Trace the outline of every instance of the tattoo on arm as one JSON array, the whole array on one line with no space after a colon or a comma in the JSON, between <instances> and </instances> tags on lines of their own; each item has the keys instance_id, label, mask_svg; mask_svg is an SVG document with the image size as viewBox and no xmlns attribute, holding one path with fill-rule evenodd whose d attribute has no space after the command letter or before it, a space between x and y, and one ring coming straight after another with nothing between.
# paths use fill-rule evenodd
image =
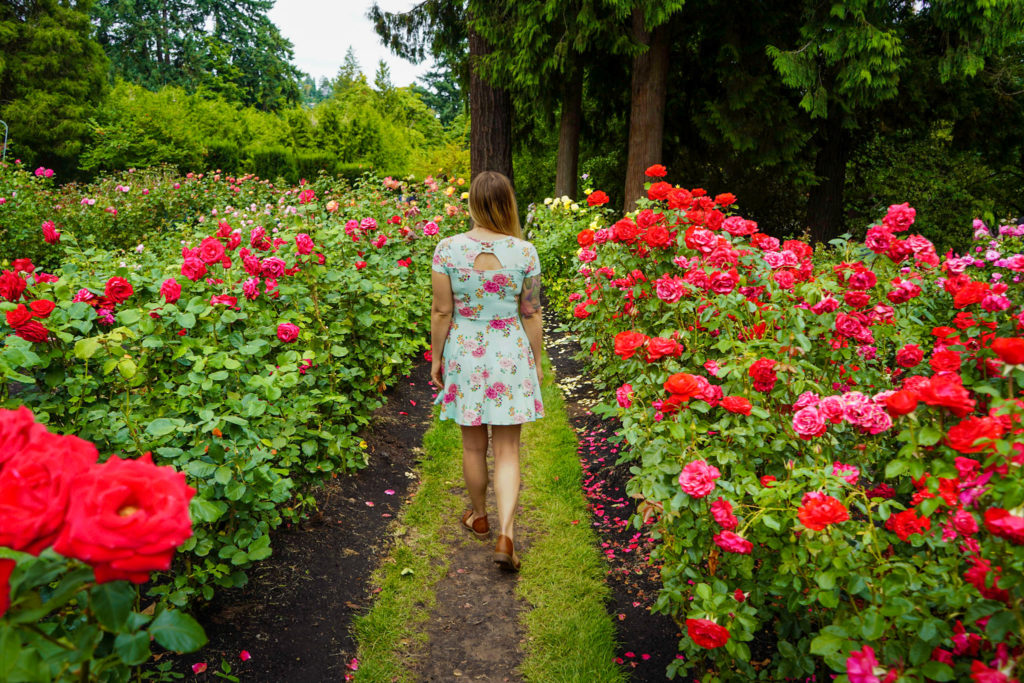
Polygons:
<instances>
[{"instance_id":1,"label":"tattoo on arm","mask_svg":"<svg viewBox=\"0 0 1024 683\"><path fill-rule=\"evenodd\" d=\"M540 293L541 295L541 277L539 275L525 278L520 299L520 312L523 318L528 318L540 312L541 308Z\"/></svg>"}]
</instances>

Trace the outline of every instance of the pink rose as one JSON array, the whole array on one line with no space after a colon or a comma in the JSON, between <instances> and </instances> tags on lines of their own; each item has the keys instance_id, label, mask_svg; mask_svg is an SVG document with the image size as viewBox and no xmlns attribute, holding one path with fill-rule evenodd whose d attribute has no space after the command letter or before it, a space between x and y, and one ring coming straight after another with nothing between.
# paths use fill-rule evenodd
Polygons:
<instances>
[{"instance_id":1,"label":"pink rose","mask_svg":"<svg viewBox=\"0 0 1024 683\"><path fill-rule=\"evenodd\" d=\"M795 412L792 419L792 425L794 430L800 438L807 440L823 435L827 431L827 426L823 415L816 406L809 406Z\"/></svg>"},{"instance_id":2,"label":"pink rose","mask_svg":"<svg viewBox=\"0 0 1024 683\"><path fill-rule=\"evenodd\" d=\"M708 495L715 487L715 480L721 476L720 472L716 467L709 465L705 460L691 462L684 466L678 478L679 485L684 492L694 497L700 498Z\"/></svg>"},{"instance_id":3,"label":"pink rose","mask_svg":"<svg viewBox=\"0 0 1024 683\"><path fill-rule=\"evenodd\" d=\"M632 406L633 387L628 382L619 387L616 391L616 396L619 407L628 408Z\"/></svg>"},{"instance_id":4,"label":"pink rose","mask_svg":"<svg viewBox=\"0 0 1024 683\"><path fill-rule=\"evenodd\" d=\"M279 323L277 330L277 336L282 342L289 343L294 342L298 337L300 329L297 325L285 322L287 323Z\"/></svg>"},{"instance_id":5,"label":"pink rose","mask_svg":"<svg viewBox=\"0 0 1024 683\"><path fill-rule=\"evenodd\" d=\"M215 237L206 237L201 242L199 248L199 257L205 264L213 264L223 260L225 253L225 248L223 243Z\"/></svg>"},{"instance_id":6,"label":"pink rose","mask_svg":"<svg viewBox=\"0 0 1024 683\"><path fill-rule=\"evenodd\" d=\"M734 530L738 525L738 520L733 513L732 506L729 502L721 498L717 498L711 505L711 513L716 522L724 529L730 531Z\"/></svg>"},{"instance_id":7,"label":"pink rose","mask_svg":"<svg viewBox=\"0 0 1024 683\"><path fill-rule=\"evenodd\" d=\"M252 277L245 281L242 286L242 290L245 297L250 300L254 300L260 296L260 281L258 277Z\"/></svg>"},{"instance_id":8,"label":"pink rose","mask_svg":"<svg viewBox=\"0 0 1024 683\"><path fill-rule=\"evenodd\" d=\"M314 242L308 234L304 233L301 233L296 236L296 247L299 254L306 255L311 254L315 246Z\"/></svg>"},{"instance_id":9,"label":"pink rose","mask_svg":"<svg viewBox=\"0 0 1024 683\"><path fill-rule=\"evenodd\" d=\"M654 282L655 292L659 299L668 303L675 303L688 293L682 279L678 276L670 276L667 274L659 278Z\"/></svg>"},{"instance_id":10,"label":"pink rose","mask_svg":"<svg viewBox=\"0 0 1024 683\"><path fill-rule=\"evenodd\" d=\"M725 530L713 536L713 540L719 547L728 552L739 554L751 554L753 546L749 541L731 531Z\"/></svg>"},{"instance_id":11,"label":"pink rose","mask_svg":"<svg viewBox=\"0 0 1024 683\"><path fill-rule=\"evenodd\" d=\"M179 300L182 290L180 285L175 278L168 278L161 284L160 293L165 299L166 303L173 303Z\"/></svg>"},{"instance_id":12,"label":"pink rose","mask_svg":"<svg viewBox=\"0 0 1024 683\"><path fill-rule=\"evenodd\" d=\"M181 274L191 281L197 281L207 274L207 266L199 257L190 255L184 259L181 269Z\"/></svg>"},{"instance_id":13,"label":"pink rose","mask_svg":"<svg viewBox=\"0 0 1024 683\"><path fill-rule=\"evenodd\" d=\"M887 214L883 219L883 224L893 232L898 232L906 230L915 222L916 210L907 203L896 205L890 205Z\"/></svg>"}]
</instances>

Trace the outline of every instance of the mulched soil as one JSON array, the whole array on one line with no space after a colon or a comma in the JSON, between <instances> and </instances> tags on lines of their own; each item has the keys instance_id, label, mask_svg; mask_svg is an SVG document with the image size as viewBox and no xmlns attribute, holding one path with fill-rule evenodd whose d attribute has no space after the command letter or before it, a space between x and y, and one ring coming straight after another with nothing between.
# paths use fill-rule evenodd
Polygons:
<instances>
[{"instance_id":1,"label":"mulched soil","mask_svg":"<svg viewBox=\"0 0 1024 683\"><path fill-rule=\"evenodd\" d=\"M579 439L578 453L583 471L583 490L590 504L592 518L590 522L601 540L601 548L608 563L607 579L613 593L608 608L616 623L621 646L617 660L632 670L631 681L666 681L665 670L675 657L681 633L676 623L666 615L650 613L660 587L659 570L650 563L649 556L654 543L628 524L636 505L626 495L626 483L630 478L629 463L615 465L620 456L620 445L611 442L618 425L617 421L598 417L588 409L603 398L586 378L586 367L576 357L581 349L571 334L548 329L545 345L565 396L567 412Z\"/></svg>"},{"instance_id":2,"label":"mulched soil","mask_svg":"<svg viewBox=\"0 0 1024 683\"><path fill-rule=\"evenodd\" d=\"M385 536L386 527L399 510L414 481L415 454L430 423L432 391L429 380L429 363L422 362L386 392L387 404L376 412L370 428L363 434L371 457L368 467L353 475L340 475L314 491L320 510L302 525L281 527L272 534L273 556L251 569L247 587L219 590L212 602L195 613L211 641L201 651L179 657L175 667L189 681L213 681L223 659L231 664L232 674L244 681L275 683L313 683L343 680L357 647L349 629L354 615L368 612L372 602L367 579L389 549ZM192 664L207 663L207 673L193 675ZM241 651L251 653L251 660L240 661Z\"/></svg>"}]
</instances>

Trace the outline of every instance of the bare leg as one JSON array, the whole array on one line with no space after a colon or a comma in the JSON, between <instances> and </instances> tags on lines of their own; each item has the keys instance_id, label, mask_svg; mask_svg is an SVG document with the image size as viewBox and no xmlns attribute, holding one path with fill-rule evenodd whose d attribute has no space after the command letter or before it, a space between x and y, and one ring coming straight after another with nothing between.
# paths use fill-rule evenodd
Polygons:
<instances>
[{"instance_id":1,"label":"bare leg","mask_svg":"<svg viewBox=\"0 0 1024 683\"><path fill-rule=\"evenodd\" d=\"M476 426L462 426L463 462L463 473L466 486L471 502L474 514L469 520L470 524L477 519L486 516L486 491L488 480L486 457L488 438L487 425Z\"/></svg>"},{"instance_id":2,"label":"bare leg","mask_svg":"<svg viewBox=\"0 0 1024 683\"><path fill-rule=\"evenodd\" d=\"M500 533L514 540L514 520L518 499L520 484L520 469L519 462L521 425L492 425L492 444L494 455L494 486L497 503Z\"/></svg>"}]
</instances>

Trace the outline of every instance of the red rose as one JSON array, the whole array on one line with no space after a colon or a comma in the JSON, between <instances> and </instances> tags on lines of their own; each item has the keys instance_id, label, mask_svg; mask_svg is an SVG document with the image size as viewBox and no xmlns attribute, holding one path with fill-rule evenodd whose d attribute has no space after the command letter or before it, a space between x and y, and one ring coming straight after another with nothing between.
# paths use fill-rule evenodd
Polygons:
<instances>
[{"instance_id":1,"label":"red rose","mask_svg":"<svg viewBox=\"0 0 1024 683\"><path fill-rule=\"evenodd\" d=\"M772 487L777 480L773 475L765 475L760 477L759 481L763 487L768 488Z\"/></svg>"},{"instance_id":2,"label":"red rose","mask_svg":"<svg viewBox=\"0 0 1024 683\"><path fill-rule=\"evenodd\" d=\"M989 291L989 287L988 283L971 281L957 291L954 297L954 308L963 308L969 305L981 302Z\"/></svg>"},{"instance_id":3,"label":"red rose","mask_svg":"<svg viewBox=\"0 0 1024 683\"><path fill-rule=\"evenodd\" d=\"M727 629L707 619L686 619L687 634L697 645L709 649L720 647L725 645L729 639L730 633Z\"/></svg>"},{"instance_id":4,"label":"red rose","mask_svg":"<svg viewBox=\"0 0 1024 683\"><path fill-rule=\"evenodd\" d=\"M812 495L808 494L804 498L798 512L798 517L801 523L808 529L819 531L831 524L839 523L849 519L849 514L842 502L831 496L823 494Z\"/></svg>"},{"instance_id":5,"label":"red rose","mask_svg":"<svg viewBox=\"0 0 1024 683\"><path fill-rule=\"evenodd\" d=\"M37 438L42 438L38 435L46 432L45 426L36 422L32 412L27 408L22 406L15 410L0 409L0 472L5 462L23 450L25 446Z\"/></svg>"},{"instance_id":6,"label":"red rose","mask_svg":"<svg viewBox=\"0 0 1024 683\"><path fill-rule=\"evenodd\" d=\"M32 343L39 343L47 341L49 330L36 320L31 320L17 328L14 334Z\"/></svg>"},{"instance_id":7,"label":"red rose","mask_svg":"<svg viewBox=\"0 0 1024 683\"><path fill-rule=\"evenodd\" d=\"M577 238L578 245L581 247L586 247L592 244L594 240L595 231L588 229L583 229L578 233Z\"/></svg>"},{"instance_id":8,"label":"red rose","mask_svg":"<svg viewBox=\"0 0 1024 683\"><path fill-rule=\"evenodd\" d=\"M945 444L961 453L977 453L994 447L993 441L999 439L1003 433L1003 428L999 421L990 417L979 417L971 416L950 428L945 439Z\"/></svg>"},{"instance_id":9,"label":"red rose","mask_svg":"<svg viewBox=\"0 0 1024 683\"><path fill-rule=\"evenodd\" d=\"M45 243L54 244L60 242L61 233L57 232L55 224L51 221L44 221L41 226Z\"/></svg>"},{"instance_id":10,"label":"red rose","mask_svg":"<svg viewBox=\"0 0 1024 683\"><path fill-rule=\"evenodd\" d=\"M871 301L871 296L867 292L856 290L847 290L843 296L845 303L852 308L862 308L868 305Z\"/></svg>"},{"instance_id":11,"label":"red rose","mask_svg":"<svg viewBox=\"0 0 1024 683\"><path fill-rule=\"evenodd\" d=\"M915 392L907 390L899 390L888 396L885 400L886 407L890 415L897 416L909 414L916 409L919 399Z\"/></svg>"},{"instance_id":12,"label":"red rose","mask_svg":"<svg viewBox=\"0 0 1024 683\"><path fill-rule=\"evenodd\" d=\"M997 337L992 342L990 346L991 350L998 355L1003 362L1012 365L1019 365L1024 364L1024 338L1018 337L1005 338L1003 337Z\"/></svg>"},{"instance_id":13,"label":"red rose","mask_svg":"<svg viewBox=\"0 0 1024 683\"><path fill-rule=\"evenodd\" d=\"M648 191L648 198L652 200L658 201L666 199L669 193L673 188L669 183L663 181L652 184Z\"/></svg>"},{"instance_id":14,"label":"red rose","mask_svg":"<svg viewBox=\"0 0 1024 683\"><path fill-rule=\"evenodd\" d=\"M891 515L886 521L885 527L896 534L903 541L907 541L912 534L921 534L930 529L931 525L930 519L926 517L919 517L914 509L909 509Z\"/></svg>"},{"instance_id":15,"label":"red rose","mask_svg":"<svg viewBox=\"0 0 1024 683\"><path fill-rule=\"evenodd\" d=\"M644 240L651 248L666 248L672 245L672 235L664 226L658 225L654 225L648 229L644 236Z\"/></svg>"},{"instance_id":16,"label":"red rose","mask_svg":"<svg viewBox=\"0 0 1024 683\"><path fill-rule=\"evenodd\" d=\"M613 233L615 241L623 242L627 244L632 244L636 239L637 229L635 224L628 218L623 218L615 223L613 227Z\"/></svg>"},{"instance_id":17,"label":"red rose","mask_svg":"<svg viewBox=\"0 0 1024 683\"><path fill-rule=\"evenodd\" d=\"M1024 544L1024 518L1012 514L1005 509L997 508L991 508L984 511L984 522L987 530L995 536L1006 539L1017 545Z\"/></svg>"},{"instance_id":18,"label":"red rose","mask_svg":"<svg viewBox=\"0 0 1024 683\"><path fill-rule=\"evenodd\" d=\"M599 206L609 202L609 198L607 194L600 190L598 190L588 195L587 200L588 206Z\"/></svg>"},{"instance_id":19,"label":"red rose","mask_svg":"<svg viewBox=\"0 0 1024 683\"><path fill-rule=\"evenodd\" d=\"M655 164L648 167L645 171L645 175L649 177L663 177L667 174L667 170L665 166L661 164Z\"/></svg>"},{"instance_id":20,"label":"red rose","mask_svg":"<svg viewBox=\"0 0 1024 683\"><path fill-rule=\"evenodd\" d=\"M14 271L19 272L31 273L35 268L30 258L22 258L20 259L14 259L11 264Z\"/></svg>"},{"instance_id":21,"label":"red rose","mask_svg":"<svg viewBox=\"0 0 1024 683\"><path fill-rule=\"evenodd\" d=\"M9 607L10 603L10 592L9 579L16 565L15 560L4 558L0 560L0 618L4 615Z\"/></svg>"},{"instance_id":22,"label":"red rose","mask_svg":"<svg viewBox=\"0 0 1024 683\"><path fill-rule=\"evenodd\" d=\"M9 270L4 270L0 277L0 296L9 301L15 302L20 298L26 287L26 283L24 279L13 271Z\"/></svg>"},{"instance_id":23,"label":"red rose","mask_svg":"<svg viewBox=\"0 0 1024 683\"><path fill-rule=\"evenodd\" d=\"M625 359L631 358L638 349L648 342L648 337L638 332L626 331L620 333L615 336L614 345L614 353Z\"/></svg>"},{"instance_id":24,"label":"red rose","mask_svg":"<svg viewBox=\"0 0 1024 683\"><path fill-rule=\"evenodd\" d=\"M55 308L55 302L43 299L32 302L29 307L33 316L42 319L44 319L50 315Z\"/></svg>"},{"instance_id":25,"label":"red rose","mask_svg":"<svg viewBox=\"0 0 1024 683\"><path fill-rule=\"evenodd\" d=\"M54 547L58 553L85 561L94 567L97 583L125 579L138 583L148 581L150 571L169 569L174 550L192 535L189 502L196 491L186 484L185 475L168 466L154 466L150 453L136 460L113 457L101 465L95 465L74 481L66 522Z\"/></svg>"},{"instance_id":26,"label":"red rose","mask_svg":"<svg viewBox=\"0 0 1024 683\"><path fill-rule=\"evenodd\" d=\"M218 239L214 237L205 237L200 244L198 254L199 258L206 264L213 264L221 261L225 254L225 248L223 243Z\"/></svg>"},{"instance_id":27,"label":"red rose","mask_svg":"<svg viewBox=\"0 0 1024 683\"><path fill-rule=\"evenodd\" d=\"M676 341L672 339L657 337L652 337L647 344L647 362L653 362L667 356L673 357L677 357L681 355L683 351L683 347Z\"/></svg>"},{"instance_id":28,"label":"red rose","mask_svg":"<svg viewBox=\"0 0 1024 683\"><path fill-rule=\"evenodd\" d=\"M736 201L736 197L731 193L721 193L723 194L716 195L714 199L715 204L724 207L728 206L732 204Z\"/></svg>"},{"instance_id":29,"label":"red rose","mask_svg":"<svg viewBox=\"0 0 1024 683\"><path fill-rule=\"evenodd\" d=\"M923 383L918 393L922 401L929 405L946 407L959 417L964 417L974 409L976 402L971 396L970 391L964 388L958 375L936 375L928 379L928 383Z\"/></svg>"},{"instance_id":30,"label":"red rose","mask_svg":"<svg viewBox=\"0 0 1024 683\"><path fill-rule=\"evenodd\" d=\"M36 555L54 542L64 523L73 481L97 460L98 455L94 445L76 437L52 434L44 429L34 429L29 432L30 440L15 454L6 461L0 474L0 545ZM3 421L10 420L12 411L4 411Z\"/></svg>"},{"instance_id":31,"label":"red rose","mask_svg":"<svg viewBox=\"0 0 1024 683\"><path fill-rule=\"evenodd\" d=\"M128 299L134 292L132 285L123 278L115 276L109 279L105 287L105 296L115 304L119 304Z\"/></svg>"},{"instance_id":32,"label":"red rose","mask_svg":"<svg viewBox=\"0 0 1024 683\"><path fill-rule=\"evenodd\" d=\"M896 355L896 362L900 367L907 368L912 368L916 366L922 361L924 356L923 352L917 344L908 344L901 348Z\"/></svg>"},{"instance_id":33,"label":"red rose","mask_svg":"<svg viewBox=\"0 0 1024 683\"><path fill-rule=\"evenodd\" d=\"M686 373L677 373L670 376L663 384L664 389L676 396L679 396L682 401L686 401L701 394L701 388L699 383L693 375Z\"/></svg>"},{"instance_id":34,"label":"red rose","mask_svg":"<svg viewBox=\"0 0 1024 683\"><path fill-rule=\"evenodd\" d=\"M6 312L6 319L7 323L10 327L15 329L19 328L34 318L32 311L23 304L19 304L15 309Z\"/></svg>"},{"instance_id":35,"label":"red rose","mask_svg":"<svg viewBox=\"0 0 1024 683\"><path fill-rule=\"evenodd\" d=\"M957 352L949 350L941 350L935 352L930 362L931 367L935 373L959 373L961 365L961 360L960 356Z\"/></svg>"},{"instance_id":36,"label":"red rose","mask_svg":"<svg viewBox=\"0 0 1024 683\"><path fill-rule=\"evenodd\" d=\"M693 198L691 194L688 190L681 188L674 188L669 190L666 196L669 208L675 210L687 210L691 205Z\"/></svg>"},{"instance_id":37,"label":"red rose","mask_svg":"<svg viewBox=\"0 0 1024 683\"><path fill-rule=\"evenodd\" d=\"M777 380L774 368L776 361L770 359L762 358L753 363L748 371L749 376L754 380L754 389L763 392L770 392L773 388Z\"/></svg>"},{"instance_id":38,"label":"red rose","mask_svg":"<svg viewBox=\"0 0 1024 683\"><path fill-rule=\"evenodd\" d=\"M746 398L735 396L727 396L722 399L721 406L729 412L738 414L751 415L752 404Z\"/></svg>"}]
</instances>

